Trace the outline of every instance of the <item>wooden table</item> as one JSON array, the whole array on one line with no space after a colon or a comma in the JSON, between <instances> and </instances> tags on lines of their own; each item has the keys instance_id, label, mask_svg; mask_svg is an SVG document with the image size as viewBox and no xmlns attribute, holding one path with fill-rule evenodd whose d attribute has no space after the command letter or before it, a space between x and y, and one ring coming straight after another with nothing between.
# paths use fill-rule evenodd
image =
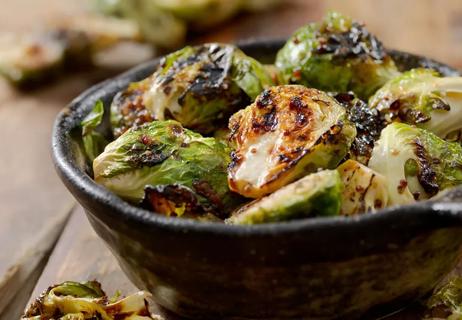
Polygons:
<instances>
[{"instance_id":1,"label":"wooden table","mask_svg":"<svg viewBox=\"0 0 462 320\"><path fill-rule=\"evenodd\" d=\"M92 231L79 206L74 207L74 201L57 178L52 166L49 153L51 126L56 113L80 92L92 84L106 77L106 73L97 71L71 75L55 84L32 92L17 92L0 80L0 272L0 319L16 319L31 295L35 296L50 284L65 280L99 279L110 294L119 289L128 293L134 291L134 287L122 273L110 252ZM335 9L367 23L370 30L374 33L389 47L427 55L462 69L462 3L458 0L433 1L429 0L329 0L325 1L307 0L287 0L278 10L240 17L205 34L193 36L192 42L218 41L229 42L252 37L284 37L304 23L317 20L329 9ZM82 2L67 0L0 0L0 31L25 31L58 15L71 14L82 10Z\"/></svg>"}]
</instances>

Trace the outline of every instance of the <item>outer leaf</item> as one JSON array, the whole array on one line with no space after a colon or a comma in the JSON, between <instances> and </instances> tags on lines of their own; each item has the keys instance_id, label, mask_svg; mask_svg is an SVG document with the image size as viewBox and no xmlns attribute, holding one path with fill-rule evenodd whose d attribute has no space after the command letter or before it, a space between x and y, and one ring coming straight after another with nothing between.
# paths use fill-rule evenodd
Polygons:
<instances>
[{"instance_id":1,"label":"outer leaf","mask_svg":"<svg viewBox=\"0 0 462 320\"><path fill-rule=\"evenodd\" d=\"M394 62L386 53L381 43L360 24L353 21L349 18L334 12L327 15L321 24L312 23L297 30L278 53L275 65L280 68L284 79L286 83L297 83L327 91L343 92L354 91L361 99L366 99L387 81L399 74Z\"/></svg>"},{"instance_id":2,"label":"outer leaf","mask_svg":"<svg viewBox=\"0 0 462 320\"><path fill-rule=\"evenodd\" d=\"M102 152L104 148L108 143L106 139L101 133L97 131L98 126L100 125L103 119L104 111L104 107L102 101L98 100L96 103L92 111L85 117L81 123L82 131L82 138L84 146L85 151L90 161L92 161Z\"/></svg>"}]
</instances>

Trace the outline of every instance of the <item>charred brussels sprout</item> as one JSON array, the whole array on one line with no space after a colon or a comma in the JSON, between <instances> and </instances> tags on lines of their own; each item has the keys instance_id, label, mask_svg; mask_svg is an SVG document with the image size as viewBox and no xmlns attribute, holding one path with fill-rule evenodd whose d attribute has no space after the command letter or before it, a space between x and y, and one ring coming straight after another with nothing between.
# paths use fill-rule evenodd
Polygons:
<instances>
[{"instance_id":1,"label":"charred brussels sprout","mask_svg":"<svg viewBox=\"0 0 462 320\"><path fill-rule=\"evenodd\" d=\"M391 122L396 120L414 125L431 131L440 137L445 138L455 134L458 136L462 128L462 77L440 77L437 72L429 69L413 69L388 82L372 96L369 103L370 107L379 110L385 120Z\"/></svg>"},{"instance_id":2,"label":"charred brussels sprout","mask_svg":"<svg viewBox=\"0 0 462 320\"><path fill-rule=\"evenodd\" d=\"M355 95L351 93L342 93L334 95L335 99L347 109L348 119L355 125L357 133L351 147L349 157L360 162L361 163L367 165L373 149L374 143L380 136L381 130L385 127L386 123L377 109L372 109L363 101L355 97Z\"/></svg>"},{"instance_id":3,"label":"charred brussels sprout","mask_svg":"<svg viewBox=\"0 0 462 320\"><path fill-rule=\"evenodd\" d=\"M173 119L178 121L187 128L206 134L212 132L223 124L232 113L245 106L265 88L272 84L271 77L260 63L249 57L232 45L208 44L194 47L186 47L165 57L157 71L149 78L139 83L130 85L126 91L119 94L114 101L111 108L112 125L116 136L128 128L146 121Z\"/></svg>"},{"instance_id":4,"label":"charred brussels sprout","mask_svg":"<svg viewBox=\"0 0 462 320\"><path fill-rule=\"evenodd\" d=\"M286 83L297 83L327 91L344 92L352 90L363 99L367 98L387 81L399 74L394 62L387 54L381 43L365 29L363 25L337 13L329 13L321 24L313 23L299 29L287 42L277 55L276 64L281 70Z\"/></svg>"},{"instance_id":5,"label":"charred brussels sprout","mask_svg":"<svg viewBox=\"0 0 462 320\"><path fill-rule=\"evenodd\" d=\"M462 277L453 277L446 283L435 290L430 298L426 303L427 309L424 315L423 319L432 320L442 319L451 320L457 320L462 318Z\"/></svg>"},{"instance_id":6,"label":"charred brussels sprout","mask_svg":"<svg viewBox=\"0 0 462 320\"><path fill-rule=\"evenodd\" d=\"M106 147L103 153L95 159L93 165L95 181L127 200L138 204L144 197L146 203L157 212L169 215L199 215L210 213L223 217L226 213L235 208L237 199L229 190L227 183L227 166L230 160L229 155L230 151L226 145L212 138L204 138L200 135L184 128L177 121L156 121L128 131Z\"/></svg>"},{"instance_id":7,"label":"charred brussels sprout","mask_svg":"<svg viewBox=\"0 0 462 320\"><path fill-rule=\"evenodd\" d=\"M385 177L356 161L352 160L348 160L337 168L337 169L341 177L344 187L342 195L341 215L352 215L371 212L374 212L383 208L387 205L388 199L387 181Z\"/></svg>"},{"instance_id":8,"label":"charred brussels sprout","mask_svg":"<svg viewBox=\"0 0 462 320\"><path fill-rule=\"evenodd\" d=\"M389 195L389 205L396 205L407 204L419 200L429 198L441 190L462 184L462 148L459 143L445 141L428 131L400 123L392 123L383 130L380 138L376 143L369 164L370 168L386 177Z\"/></svg>"},{"instance_id":9,"label":"charred brussels sprout","mask_svg":"<svg viewBox=\"0 0 462 320\"><path fill-rule=\"evenodd\" d=\"M274 191L287 184L319 169L334 169L346 155L355 136L356 130L347 118L345 109L324 92L296 85L287 85L269 88L263 92L254 103L232 116L229 125L231 131L229 143L235 147L229 169L228 179L231 190L235 191L247 197L257 198Z\"/></svg>"},{"instance_id":10,"label":"charred brussels sprout","mask_svg":"<svg viewBox=\"0 0 462 320\"><path fill-rule=\"evenodd\" d=\"M335 216L340 212L342 184L338 171L326 170L320 172L311 174L286 186L263 198L252 202L236 211L226 222L230 224L253 224L284 221L316 216Z\"/></svg>"},{"instance_id":11,"label":"charred brussels sprout","mask_svg":"<svg viewBox=\"0 0 462 320\"><path fill-rule=\"evenodd\" d=\"M141 291L115 302L110 302L106 294L102 291L101 286L98 282L94 281L84 283L80 283L68 281L51 287L42 293L40 297L31 304L26 310L22 320L87 320L97 319L108 320L124 319L139 320L151 320L160 318L149 313L147 297L151 294Z\"/></svg>"}]
</instances>

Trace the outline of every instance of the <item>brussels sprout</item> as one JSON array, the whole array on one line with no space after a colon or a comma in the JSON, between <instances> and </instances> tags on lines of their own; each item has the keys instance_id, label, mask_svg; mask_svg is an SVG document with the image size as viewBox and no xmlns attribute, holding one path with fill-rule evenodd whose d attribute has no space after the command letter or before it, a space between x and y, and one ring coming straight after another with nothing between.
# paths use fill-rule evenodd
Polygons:
<instances>
[{"instance_id":1,"label":"brussels sprout","mask_svg":"<svg viewBox=\"0 0 462 320\"><path fill-rule=\"evenodd\" d=\"M343 93L335 94L333 97L347 109L348 118L356 127L357 134L352 144L349 155L350 159L356 160L363 164L367 165L373 149L374 143L380 136L381 130L385 127L386 123L382 118L377 109L372 109L363 101L355 97L355 94L351 93Z\"/></svg>"},{"instance_id":2,"label":"brussels sprout","mask_svg":"<svg viewBox=\"0 0 462 320\"><path fill-rule=\"evenodd\" d=\"M462 184L462 147L459 143L445 141L428 131L401 123L392 123L383 130L373 150L369 164L370 168L386 177L389 195L389 205L409 204L417 200L429 198L441 190Z\"/></svg>"},{"instance_id":3,"label":"brussels sprout","mask_svg":"<svg viewBox=\"0 0 462 320\"><path fill-rule=\"evenodd\" d=\"M253 224L284 221L316 216L337 216L340 210L341 202L342 183L338 172L334 170L326 170L311 174L286 186L263 198L254 201L237 210L226 222L230 224Z\"/></svg>"},{"instance_id":4,"label":"brussels sprout","mask_svg":"<svg viewBox=\"0 0 462 320\"><path fill-rule=\"evenodd\" d=\"M186 47L167 56L162 62L159 69L148 79L136 84L132 84L125 92L119 94L112 104L111 111L112 125L116 137L127 128L150 119L162 120L173 119L182 123L185 127L205 134L210 133L222 126L233 112L245 106L265 88L272 84L272 80L262 65L232 45L208 44L194 47ZM127 112L130 116L126 117Z\"/></svg>"},{"instance_id":5,"label":"brussels sprout","mask_svg":"<svg viewBox=\"0 0 462 320\"><path fill-rule=\"evenodd\" d=\"M190 23L191 26L195 29L203 29L217 24L226 20L235 14L240 9L242 1L240 0L154 0L157 5L163 10L170 13L179 18Z\"/></svg>"},{"instance_id":6,"label":"brussels sprout","mask_svg":"<svg viewBox=\"0 0 462 320\"><path fill-rule=\"evenodd\" d=\"M337 13L333 12L328 14L322 23L313 23L303 27L294 33L277 55L276 66L281 69L282 75L286 83L297 83L327 91L343 92L354 91L360 98L365 99L371 95L387 81L399 74L396 66L379 41L365 29L363 25Z\"/></svg>"},{"instance_id":7,"label":"brussels sprout","mask_svg":"<svg viewBox=\"0 0 462 320\"><path fill-rule=\"evenodd\" d=\"M82 138L85 151L88 158L91 162L103 151L108 142L104 136L96 130L103 120L104 111L104 107L102 101L98 101L95 105L92 111L85 117L81 123L82 131Z\"/></svg>"},{"instance_id":8,"label":"brussels sprout","mask_svg":"<svg viewBox=\"0 0 462 320\"><path fill-rule=\"evenodd\" d=\"M413 69L388 82L370 98L369 104L371 108L375 108L380 111L386 121L390 122L396 120L415 125L421 128L429 130L442 138L448 137L451 133L458 132L462 129L462 77L440 77L437 72L429 69Z\"/></svg>"},{"instance_id":9,"label":"brussels sprout","mask_svg":"<svg viewBox=\"0 0 462 320\"><path fill-rule=\"evenodd\" d=\"M426 304L427 308L423 319L437 319L458 320L462 318L462 277L453 277L445 284L436 290L434 292Z\"/></svg>"},{"instance_id":10,"label":"brussels sprout","mask_svg":"<svg viewBox=\"0 0 462 320\"><path fill-rule=\"evenodd\" d=\"M231 189L247 197L257 198L274 191L287 184L319 169L334 169L346 155L355 136L355 128L347 118L345 109L324 92L296 85L284 85L270 88L264 91L253 104L233 115L230 120L229 127L231 131L230 142L235 147L228 173L228 181Z\"/></svg>"},{"instance_id":11,"label":"brussels sprout","mask_svg":"<svg viewBox=\"0 0 462 320\"><path fill-rule=\"evenodd\" d=\"M110 109L110 119L114 137L118 137L130 128L133 127L137 127L145 123L154 121L155 120L151 113L146 108L143 102L143 95L149 88L152 81L151 77L150 77L138 82L131 83L126 90L118 92L113 99Z\"/></svg>"},{"instance_id":12,"label":"brussels sprout","mask_svg":"<svg viewBox=\"0 0 462 320\"><path fill-rule=\"evenodd\" d=\"M341 215L352 215L371 212L374 212L383 208L387 205L388 199L387 181L385 177L356 161L352 160L348 160L337 168L343 182L344 187L342 195Z\"/></svg>"},{"instance_id":13,"label":"brussels sprout","mask_svg":"<svg viewBox=\"0 0 462 320\"><path fill-rule=\"evenodd\" d=\"M198 134L183 128L180 123L171 120L167 121L155 121L128 131L107 146L102 154L95 159L93 165L95 181L125 199L138 204L143 198L155 209L167 215L198 215L210 213L223 217L239 203L237 197L230 192L227 183L227 166L230 160L229 156L230 150L226 145L212 138L204 138ZM185 196L179 198L180 193Z\"/></svg>"},{"instance_id":14,"label":"brussels sprout","mask_svg":"<svg viewBox=\"0 0 462 320\"><path fill-rule=\"evenodd\" d=\"M68 281L51 287L46 290L26 309L25 314L21 319L26 320L90 320L94 319L111 320L119 319L134 320L160 319L158 317L150 314L147 299L151 294L141 291L118 301L111 303L98 282L94 281L82 283Z\"/></svg>"},{"instance_id":15,"label":"brussels sprout","mask_svg":"<svg viewBox=\"0 0 462 320\"><path fill-rule=\"evenodd\" d=\"M46 36L30 37L11 37L5 36L0 39L0 74L13 84L20 87L30 86L53 77L60 73L64 63L65 45L47 34Z\"/></svg>"}]
</instances>

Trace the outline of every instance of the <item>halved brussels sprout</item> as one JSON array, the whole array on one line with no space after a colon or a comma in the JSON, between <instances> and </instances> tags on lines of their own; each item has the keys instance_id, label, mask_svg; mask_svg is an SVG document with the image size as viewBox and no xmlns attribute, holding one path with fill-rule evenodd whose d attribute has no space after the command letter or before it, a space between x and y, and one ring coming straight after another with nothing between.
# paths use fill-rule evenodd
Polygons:
<instances>
[{"instance_id":1,"label":"halved brussels sprout","mask_svg":"<svg viewBox=\"0 0 462 320\"><path fill-rule=\"evenodd\" d=\"M355 125L357 133L350 150L349 157L363 164L367 165L371 155L374 143L380 136L381 130L385 127L386 123L377 109L372 109L363 101L355 97L354 93L340 93L334 95L334 98L347 109L348 119Z\"/></svg>"},{"instance_id":2,"label":"halved brussels sprout","mask_svg":"<svg viewBox=\"0 0 462 320\"><path fill-rule=\"evenodd\" d=\"M145 41L164 48L176 48L183 43L186 36L186 24L180 19L170 12L163 10L156 0L93 0L96 9L105 14L112 15L123 18L136 23Z\"/></svg>"},{"instance_id":3,"label":"halved brussels sprout","mask_svg":"<svg viewBox=\"0 0 462 320\"><path fill-rule=\"evenodd\" d=\"M369 164L370 168L386 177L389 194L389 205L396 205L407 204L418 200L430 198L441 190L462 184L462 147L459 143L445 141L428 131L401 123L392 123L382 131L380 139L376 142Z\"/></svg>"},{"instance_id":4,"label":"halved brussels sprout","mask_svg":"<svg viewBox=\"0 0 462 320\"><path fill-rule=\"evenodd\" d=\"M421 128L426 129L431 131L440 137L445 138L454 133L460 134L462 127L462 77L440 77L436 71L429 69L413 69L388 82L370 98L369 104L371 108L375 108L381 112L385 120L389 122L396 120L415 125Z\"/></svg>"},{"instance_id":5,"label":"halved brussels sprout","mask_svg":"<svg viewBox=\"0 0 462 320\"><path fill-rule=\"evenodd\" d=\"M240 0L155 0L156 4L163 10L171 13L175 16L185 21L189 22L192 27L196 29L203 29L224 21L234 15L241 7L242 1Z\"/></svg>"},{"instance_id":6,"label":"halved brussels sprout","mask_svg":"<svg viewBox=\"0 0 462 320\"><path fill-rule=\"evenodd\" d=\"M30 86L53 77L60 73L63 67L66 46L49 35L44 36L30 37L22 36L3 36L0 40L0 74L13 84L21 87Z\"/></svg>"},{"instance_id":7,"label":"halved brussels sprout","mask_svg":"<svg viewBox=\"0 0 462 320\"><path fill-rule=\"evenodd\" d=\"M245 106L265 88L272 84L271 78L262 65L232 45L207 44L194 47L186 47L165 57L157 71L148 79L132 85L115 99L111 108L112 125L116 136L127 128L144 121L148 118L159 120L173 119L179 121L187 128L203 133L210 133L221 126L233 112ZM127 118L123 116L126 110L131 115Z\"/></svg>"},{"instance_id":8,"label":"halved brussels sprout","mask_svg":"<svg viewBox=\"0 0 462 320\"><path fill-rule=\"evenodd\" d=\"M365 213L374 212L383 208L388 204L388 197L387 182L385 177L369 168L354 160L348 160L337 168L342 180L344 187L342 194L342 196L340 215L353 215Z\"/></svg>"},{"instance_id":9,"label":"halved brussels sprout","mask_svg":"<svg viewBox=\"0 0 462 320\"><path fill-rule=\"evenodd\" d=\"M26 309L25 314L21 319L26 320L90 320L94 319L111 320L121 319L132 320L152 320L160 318L149 313L147 298L151 295L148 292L141 291L115 302L111 303L98 282L93 281L82 283L68 281L57 285L53 286L44 291L37 300L36 300Z\"/></svg>"},{"instance_id":10,"label":"halved brussels sprout","mask_svg":"<svg viewBox=\"0 0 462 320\"><path fill-rule=\"evenodd\" d=\"M342 183L338 172L334 170L326 170L311 174L286 186L263 198L254 201L237 210L226 222L230 224L253 224L284 221L316 216L337 216L340 210L341 202Z\"/></svg>"},{"instance_id":11,"label":"halved brussels sprout","mask_svg":"<svg viewBox=\"0 0 462 320\"><path fill-rule=\"evenodd\" d=\"M458 276L450 278L443 286L436 289L426 304L427 309L422 319L435 320L441 319L452 320L457 320L462 318L462 277Z\"/></svg>"},{"instance_id":12,"label":"halved brussels sprout","mask_svg":"<svg viewBox=\"0 0 462 320\"><path fill-rule=\"evenodd\" d=\"M338 13L332 12L327 15L322 23L313 23L303 27L294 33L277 55L276 66L281 69L284 80L288 83L297 83L327 91L343 92L354 91L360 98L365 99L371 95L386 82L399 74L396 66L379 41L365 29L363 25L350 19Z\"/></svg>"},{"instance_id":13,"label":"halved brussels sprout","mask_svg":"<svg viewBox=\"0 0 462 320\"><path fill-rule=\"evenodd\" d=\"M354 127L347 118L346 110L327 94L318 90L295 85L273 87L264 91L253 104L233 115L230 120L229 127L231 131L230 140L231 145L235 146L229 171L228 179L231 190L235 191L247 197L258 198L274 191L287 184L319 169L334 169L346 155L355 136L356 132Z\"/></svg>"},{"instance_id":14,"label":"halved brussels sprout","mask_svg":"<svg viewBox=\"0 0 462 320\"><path fill-rule=\"evenodd\" d=\"M123 198L138 204L144 197L157 210L166 209L159 212L169 215L198 215L210 213L223 217L239 203L237 197L230 192L227 183L227 167L230 161L229 155L230 151L226 145L213 138L204 138L200 135L184 128L177 121L155 121L128 131L107 146L104 151L93 161L94 178L96 182L104 186ZM178 203L173 203L169 206L156 205L157 200L161 201L174 200L166 192L170 192L174 186L179 187L188 197L178 199Z\"/></svg>"}]
</instances>

